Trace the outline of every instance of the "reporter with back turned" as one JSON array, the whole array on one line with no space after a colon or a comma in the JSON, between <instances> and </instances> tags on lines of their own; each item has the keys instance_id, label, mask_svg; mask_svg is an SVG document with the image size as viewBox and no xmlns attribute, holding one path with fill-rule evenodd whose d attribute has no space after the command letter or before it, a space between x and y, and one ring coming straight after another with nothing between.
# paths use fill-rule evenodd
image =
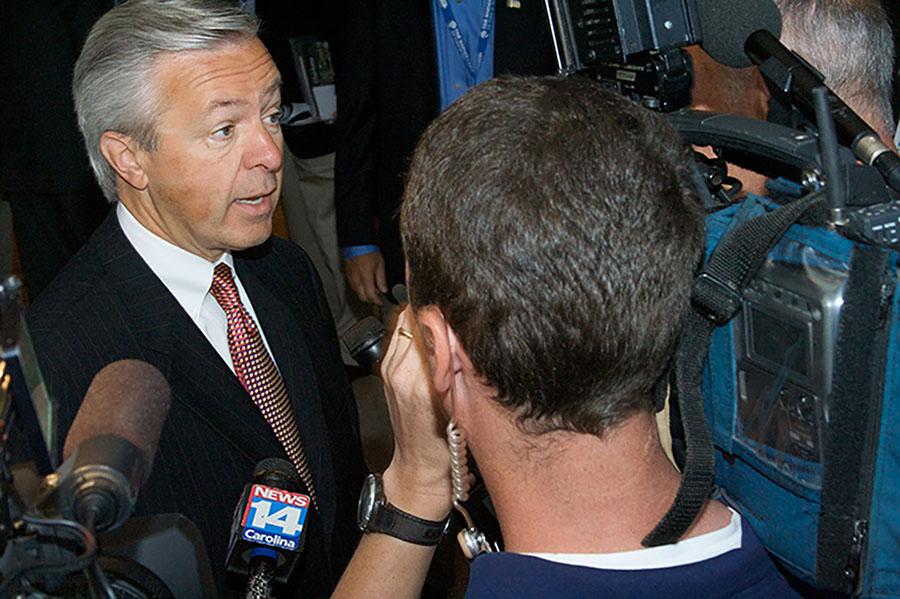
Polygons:
<instances>
[{"instance_id":1,"label":"reporter with back turned","mask_svg":"<svg viewBox=\"0 0 900 599\"><path fill-rule=\"evenodd\" d=\"M417 517L438 525L452 508L444 414L455 424L447 433L455 446L464 442L477 463L499 518L505 550L476 556L469 576L469 597L632 596L711 597L792 595L744 519L718 501L708 501L678 543L647 548L642 543L671 505L682 477L663 453L653 416L655 385L674 352L704 238L703 214L691 182L686 151L676 133L663 119L584 79L508 79L483 83L453 105L428 128L414 155L401 215L411 308L403 314L383 366L396 439L395 457L383 477L383 495L414 531ZM366 533L337 590L337 596L416 596L432 553L424 535L406 541L397 529L363 521Z\"/></svg>"},{"instance_id":2,"label":"reporter with back turned","mask_svg":"<svg viewBox=\"0 0 900 599\"><path fill-rule=\"evenodd\" d=\"M35 347L51 392L61 404L57 431L63 439L94 374L114 360L136 357L163 371L172 391L172 406L164 427L153 469L136 505L136 514L178 512L190 518L203 534L222 594L225 590L224 560L232 511L258 460L281 456L293 462L315 502L304 555L292 582L308 596L329 595L358 536L353 527L354 500L363 472L355 404L341 364L335 331L316 274L304 251L271 235L271 219L281 188L282 137L279 125L280 75L257 35L258 22L235 6L202 0L131 0L106 13L93 27L75 68L74 93L79 122L99 185L116 209L27 313Z\"/></svg>"}]
</instances>

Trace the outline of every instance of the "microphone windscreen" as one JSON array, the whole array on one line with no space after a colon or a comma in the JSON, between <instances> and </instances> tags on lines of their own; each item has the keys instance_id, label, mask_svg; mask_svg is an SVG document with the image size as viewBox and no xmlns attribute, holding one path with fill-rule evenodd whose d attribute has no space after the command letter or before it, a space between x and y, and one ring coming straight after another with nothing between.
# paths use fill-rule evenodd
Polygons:
<instances>
[{"instance_id":1,"label":"microphone windscreen","mask_svg":"<svg viewBox=\"0 0 900 599\"><path fill-rule=\"evenodd\" d=\"M781 32L781 14L772 0L697 0L698 13L703 37L701 46L714 60L728 66L736 68L750 67L752 63L743 49L747 38L757 30L769 30L777 39Z\"/></svg>"},{"instance_id":2,"label":"microphone windscreen","mask_svg":"<svg viewBox=\"0 0 900 599\"><path fill-rule=\"evenodd\" d=\"M68 459L82 443L92 438L103 435L117 436L130 442L140 451L147 463L146 473L150 472L163 425L171 403L171 394L168 383L158 369L143 361L129 359L112 362L99 371L93 379L66 438L62 459Z\"/></svg>"},{"instance_id":3,"label":"microphone windscreen","mask_svg":"<svg viewBox=\"0 0 900 599\"><path fill-rule=\"evenodd\" d=\"M266 458L257 463L254 469L253 476L255 481L269 480L287 483L293 488L298 488L300 484L300 480L295 468L290 461L280 458Z\"/></svg>"}]
</instances>

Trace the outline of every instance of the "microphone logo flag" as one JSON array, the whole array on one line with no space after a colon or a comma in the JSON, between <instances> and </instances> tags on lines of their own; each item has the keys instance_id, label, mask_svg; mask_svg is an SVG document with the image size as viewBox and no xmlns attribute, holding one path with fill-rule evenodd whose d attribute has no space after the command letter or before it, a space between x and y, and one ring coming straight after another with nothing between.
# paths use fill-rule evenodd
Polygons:
<instances>
[{"instance_id":1,"label":"microphone logo flag","mask_svg":"<svg viewBox=\"0 0 900 599\"><path fill-rule=\"evenodd\" d=\"M290 551L298 551L310 500L309 496L262 485L254 484L251 488L248 503L241 522L243 539L252 543L268 545L280 549Z\"/></svg>"}]
</instances>

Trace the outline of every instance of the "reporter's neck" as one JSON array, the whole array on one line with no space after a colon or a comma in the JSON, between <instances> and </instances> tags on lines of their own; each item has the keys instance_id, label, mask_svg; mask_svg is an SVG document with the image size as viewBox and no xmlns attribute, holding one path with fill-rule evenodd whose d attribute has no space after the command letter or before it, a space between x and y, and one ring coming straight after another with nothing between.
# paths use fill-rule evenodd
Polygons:
<instances>
[{"instance_id":1,"label":"reporter's neck","mask_svg":"<svg viewBox=\"0 0 900 599\"><path fill-rule=\"evenodd\" d=\"M552 433L542 453L533 448L542 441L530 438L531 451L510 444L507 451L491 456L486 464L476 455L497 512L507 551L525 553L605 553L642 549L641 541L655 526L670 507L680 483L680 475L662 450L653 415L641 412L599 438L593 435L570 433ZM695 536L726 526L731 516L721 503L707 506L686 536Z\"/></svg>"}]
</instances>

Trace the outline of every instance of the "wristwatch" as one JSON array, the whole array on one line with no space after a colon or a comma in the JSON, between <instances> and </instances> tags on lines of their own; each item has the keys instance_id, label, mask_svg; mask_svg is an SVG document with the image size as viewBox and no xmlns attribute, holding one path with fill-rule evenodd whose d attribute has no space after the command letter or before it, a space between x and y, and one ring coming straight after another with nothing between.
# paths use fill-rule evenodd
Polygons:
<instances>
[{"instance_id":1,"label":"wristwatch","mask_svg":"<svg viewBox=\"0 0 900 599\"><path fill-rule=\"evenodd\" d=\"M442 521L433 521L422 519L400 510L386 501L381 474L369 474L363 485L358 504L357 523L360 530L366 533L380 533L389 535L407 542L422 545L437 545L444 535L449 525L450 517Z\"/></svg>"}]
</instances>

